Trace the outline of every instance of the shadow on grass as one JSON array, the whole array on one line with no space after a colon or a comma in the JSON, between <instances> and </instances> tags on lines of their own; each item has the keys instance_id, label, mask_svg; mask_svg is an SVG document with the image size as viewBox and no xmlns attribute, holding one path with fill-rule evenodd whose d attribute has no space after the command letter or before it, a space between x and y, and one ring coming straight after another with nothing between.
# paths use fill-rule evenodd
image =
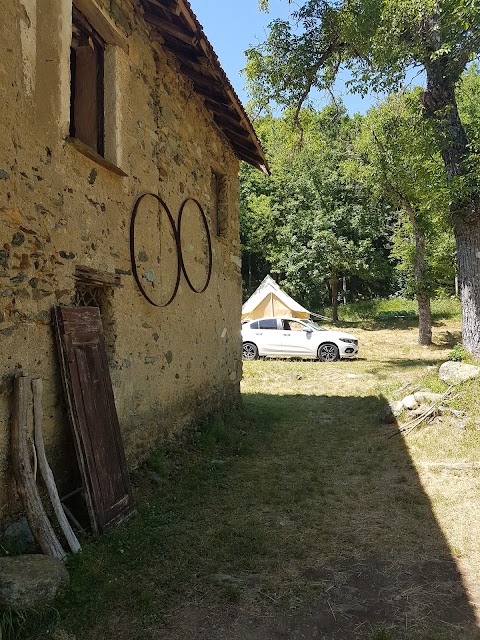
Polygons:
<instances>
[{"instance_id":1,"label":"shadow on grass","mask_svg":"<svg viewBox=\"0 0 480 640\"><path fill-rule=\"evenodd\" d=\"M141 640L254 640L378 638L467 639L477 637L474 617L462 580L401 437L387 439L377 416L386 406L384 398L245 394L243 411L209 422L180 445L155 452L150 461L150 470L134 475L139 508L137 518L91 544L71 563L72 583L69 593L57 602L58 620L31 618L18 638L50 638L55 625L77 640Z\"/></svg>"},{"instance_id":2,"label":"shadow on grass","mask_svg":"<svg viewBox=\"0 0 480 640\"><path fill-rule=\"evenodd\" d=\"M324 324L336 329L343 329L352 331L356 328L368 331L391 330L409 330L418 328L418 318L394 318L390 319L369 319L354 321L339 321L337 324L329 323ZM450 335L446 344L454 345L461 341L461 332L452 332L446 331L445 333ZM437 328L445 326L444 318L440 317L432 321L432 326Z\"/></svg>"},{"instance_id":3,"label":"shadow on grass","mask_svg":"<svg viewBox=\"0 0 480 640\"><path fill-rule=\"evenodd\" d=\"M378 369L380 372L390 368L393 369L405 369L434 366L438 369L439 363L438 359L432 358L426 358L422 359L400 359L381 361L372 361L372 364L377 365L373 367Z\"/></svg>"}]
</instances>

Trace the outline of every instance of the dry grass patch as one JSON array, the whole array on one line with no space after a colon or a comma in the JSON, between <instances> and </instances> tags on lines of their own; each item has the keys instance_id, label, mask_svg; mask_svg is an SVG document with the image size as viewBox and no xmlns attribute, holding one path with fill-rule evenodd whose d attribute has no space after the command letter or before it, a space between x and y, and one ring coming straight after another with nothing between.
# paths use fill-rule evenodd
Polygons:
<instances>
[{"instance_id":1,"label":"dry grass patch","mask_svg":"<svg viewBox=\"0 0 480 640\"><path fill-rule=\"evenodd\" d=\"M58 627L79 640L276 640L303 638L391 640L472 640L479 637L474 615L478 604L478 472L455 473L431 470L425 462L473 459L479 449L473 416L465 430L456 430L446 423L421 426L408 436L388 439L378 417L388 400L408 389L441 387L433 371L446 358L460 326L455 321L434 328L436 345L425 349L416 345L416 329L403 325L375 330L351 329L361 340L361 359L329 364L310 361L257 361L245 364L243 385L244 409L231 417L211 421L179 447L156 452L148 462L161 484L152 485L147 474L136 475L135 484L140 503L137 518L89 546L73 567L71 592L59 605ZM47 619L25 638L52 638L53 624ZM474 382L454 402L463 407L473 404L478 388Z\"/></svg>"}]
</instances>

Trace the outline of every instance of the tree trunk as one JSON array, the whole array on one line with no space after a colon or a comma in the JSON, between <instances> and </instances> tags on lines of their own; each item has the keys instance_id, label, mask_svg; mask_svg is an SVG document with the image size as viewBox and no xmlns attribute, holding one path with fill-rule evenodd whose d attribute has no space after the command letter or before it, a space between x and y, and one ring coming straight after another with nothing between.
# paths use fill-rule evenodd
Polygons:
<instances>
[{"instance_id":1,"label":"tree trunk","mask_svg":"<svg viewBox=\"0 0 480 640\"><path fill-rule=\"evenodd\" d=\"M344 275L342 279L343 287L343 304L346 305L347 303L347 283L346 278Z\"/></svg>"},{"instance_id":2,"label":"tree trunk","mask_svg":"<svg viewBox=\"0 0 480 640\"><path fill-rule=\"evenodd\" d=\"M430 297L425 287L425 244L426 240L424 232L419 229L417 222L414 217L413 222L415 241L415 262L414 266L416 298L417 299L419 316L419 328L418 343L422 345L430 345L432 341L432 327L430 301Z\"/></svg>"},{"instance_id":3,"label":"tree trunk","mask_svg":"<svg viewBox=\"0 0 480 640\"><path fill-rule=\"evenodd\" d=\"M421 97L427 116L436 122L441 153L448 179L452 186L450 210L456 241L461 303L462 303L462 336L465 349L476 357L480 357L480 216L479 195L474 185L469 191L468 187L461 193L457 177L468 175L469 169L467 161L471 155L468 139L458 112L455 93L455 83L457 79L449 76L448 61L443 57L427 65L427 90Z\"/></svg>"},{"instance_id":4,"label":"tree trunk","mask_svg":"<svg viewBox=\"0 0 480 640\"><path fill-rule=\"evenodd\" d=\"M337 324L338 320L338 278L335 274L330 280L331 291L332 313L332 321Z\"/></svg>"},{"instance_id":5,"label":"tree trunk","mask_svg":"<svg viewBox=\"0 0 480 640\"><path fill-rule=\"evenodd\" d=\"M457 221L454 228L456 241L462 311L462 333L464 348L480 360L480 221L478 218L473 222L462 223Z\"/></svg>"},{"instance_id":6,"label":"tree trunk","mask_svg":"<svg viewBox=\"0 0 480 640\"><path fill-rule=\"evenodd\" d=\"M415 245L414 265L415 292L418 305L419 321L419 328L418 343L422 345L430 345L432 342L432 324L431 315L430 296L425 284L425 256L426 236L420 225L415 210L408 199L400 195L400 200L406 211L413 229Z\"/></svg>"},{"instance_id":7,"label":"tree trunk","mask_svg":"<svg viewBox=\"0 0 480 640\"><path fill-rule=\"evenodd\" d=\"M416 297L418 305L419 319L419 328L418 343L421 345L430 345L432 342L432 332L431 315L430 298L428 294L424 292L417 292Z\"/></svg>"}]
</instances>

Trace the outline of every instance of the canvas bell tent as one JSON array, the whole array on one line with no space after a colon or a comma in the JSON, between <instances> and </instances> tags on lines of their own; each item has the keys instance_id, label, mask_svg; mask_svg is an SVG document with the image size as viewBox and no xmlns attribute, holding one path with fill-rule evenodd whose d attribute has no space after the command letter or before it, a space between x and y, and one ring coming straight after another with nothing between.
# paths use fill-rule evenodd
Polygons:
<instances>
[{"instance_id":1,"label":"canvas bell tent","mask_svg":"<svg viewBox=\"0 0 480 640\"><path fill-rule=\"evenodd\" d=\"M271 276L267 275L260 285L252 295L244 304L242 308L242 320L253 319L257 319L267 317L279 317L284 316L309 319L311 314L310 312L298 303L281 289Z\"/></svg>"}]
</instances>

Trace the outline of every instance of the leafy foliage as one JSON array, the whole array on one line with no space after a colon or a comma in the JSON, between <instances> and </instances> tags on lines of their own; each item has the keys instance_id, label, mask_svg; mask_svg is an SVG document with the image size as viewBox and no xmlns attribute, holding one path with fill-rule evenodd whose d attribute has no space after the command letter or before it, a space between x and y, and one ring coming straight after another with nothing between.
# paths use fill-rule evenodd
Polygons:
<instances>
[{"instance_id":1,"label":"leafy foliage","mask_svg":"<svg viewBox=\"0 0 480 640\"><path fill-rule=\"evenodd\" d=\"M336 281L342 276L357 276L359 291L364 283L381 282L390 278L391 270L386 249L386 205L380 201L373 201L364 185L345 170L345 162L349 154L358 123L343 111L329 106L319 113L309 109L302 110L298 116L301 126L299 131L294 126L295 114L290 113L283 120L269 116L257 124L268 153L273 175L269 178L261 177L244 167L242 174L242 240L246 270L254 263L277 275L286 289L311 307L318 308L324 302L328 284ZM249 291L258 283L251 281L250 273L245 273ZM265 274L260 268L259 279Z\"/></svg>"},{"instance_id":2,"label":"leafy foliage","mask_svg":"<svg viewBox=\"0 0 480 640\"><path fill-rule=\"evenodd\" d=\"M426 74L426 90L419 94L422 123L430 122L434 128L435 149L442 159L447 187L449 210L456 243L463 314L462 332L466 349L480 357L480 287L471 285L479 280L477 253L480 245L480 176L475 134L469 139L468 121L463 122L459 113L456 90L464 71L480 50L480 2L476 0L305 0L293 14L295 22L278 20L271 23L267 42L248 51L247 74L254 99L261 105L267 105L273 100L279 104L295 108L296 119L312 88L329 90L340 69L345 67L352 74L351 86L364 94L371 89L386 93L399 90L413 68Z\"/></svg>"},{"instance_id":3,"label":"leafy foliage","mask_svg":"<svg viewBox=\"0 0 480 640\"><path fill-rule=\"evenodd\" d=\"M453 234L448 223L448 192L442 160L436 149L434 132L430 122L423 119L417 91L393 94L380 105L370 111L355 142L356 155L350 162L353 171L359 170L373 197L386 197L397 211L397 220L393 230L392 257L397 260L397 269L402 275L403 289L406 294L412 295L420 291L430 295L437 292L451 292L455 275L455 244Z\"/></svg>"},{"instance_id":4,"label":"leafy foliage","mask_svg":"<svg viewBox=\"0 0 480 640\"><path fill-rule=\"evenodd\" d=\"M351 86L364 94L371 90L388 93L400 89L408 71L414 68L429 68L438 63L442 65L445 74L457 83L468 61L478 52L480 32L480 3L475 0L305 0L293 14L293 23L285 20L276 20L271 23L267 42L247 51L247 73L253 95L267 104L272 100L283 105L299 104L305 100L313 87L323 89L331 87L333 79L341 66L350 70L353 76ZM264 10L268 5L268 0L260 0L260 5Z\"/></svg>"}]
</instances>

